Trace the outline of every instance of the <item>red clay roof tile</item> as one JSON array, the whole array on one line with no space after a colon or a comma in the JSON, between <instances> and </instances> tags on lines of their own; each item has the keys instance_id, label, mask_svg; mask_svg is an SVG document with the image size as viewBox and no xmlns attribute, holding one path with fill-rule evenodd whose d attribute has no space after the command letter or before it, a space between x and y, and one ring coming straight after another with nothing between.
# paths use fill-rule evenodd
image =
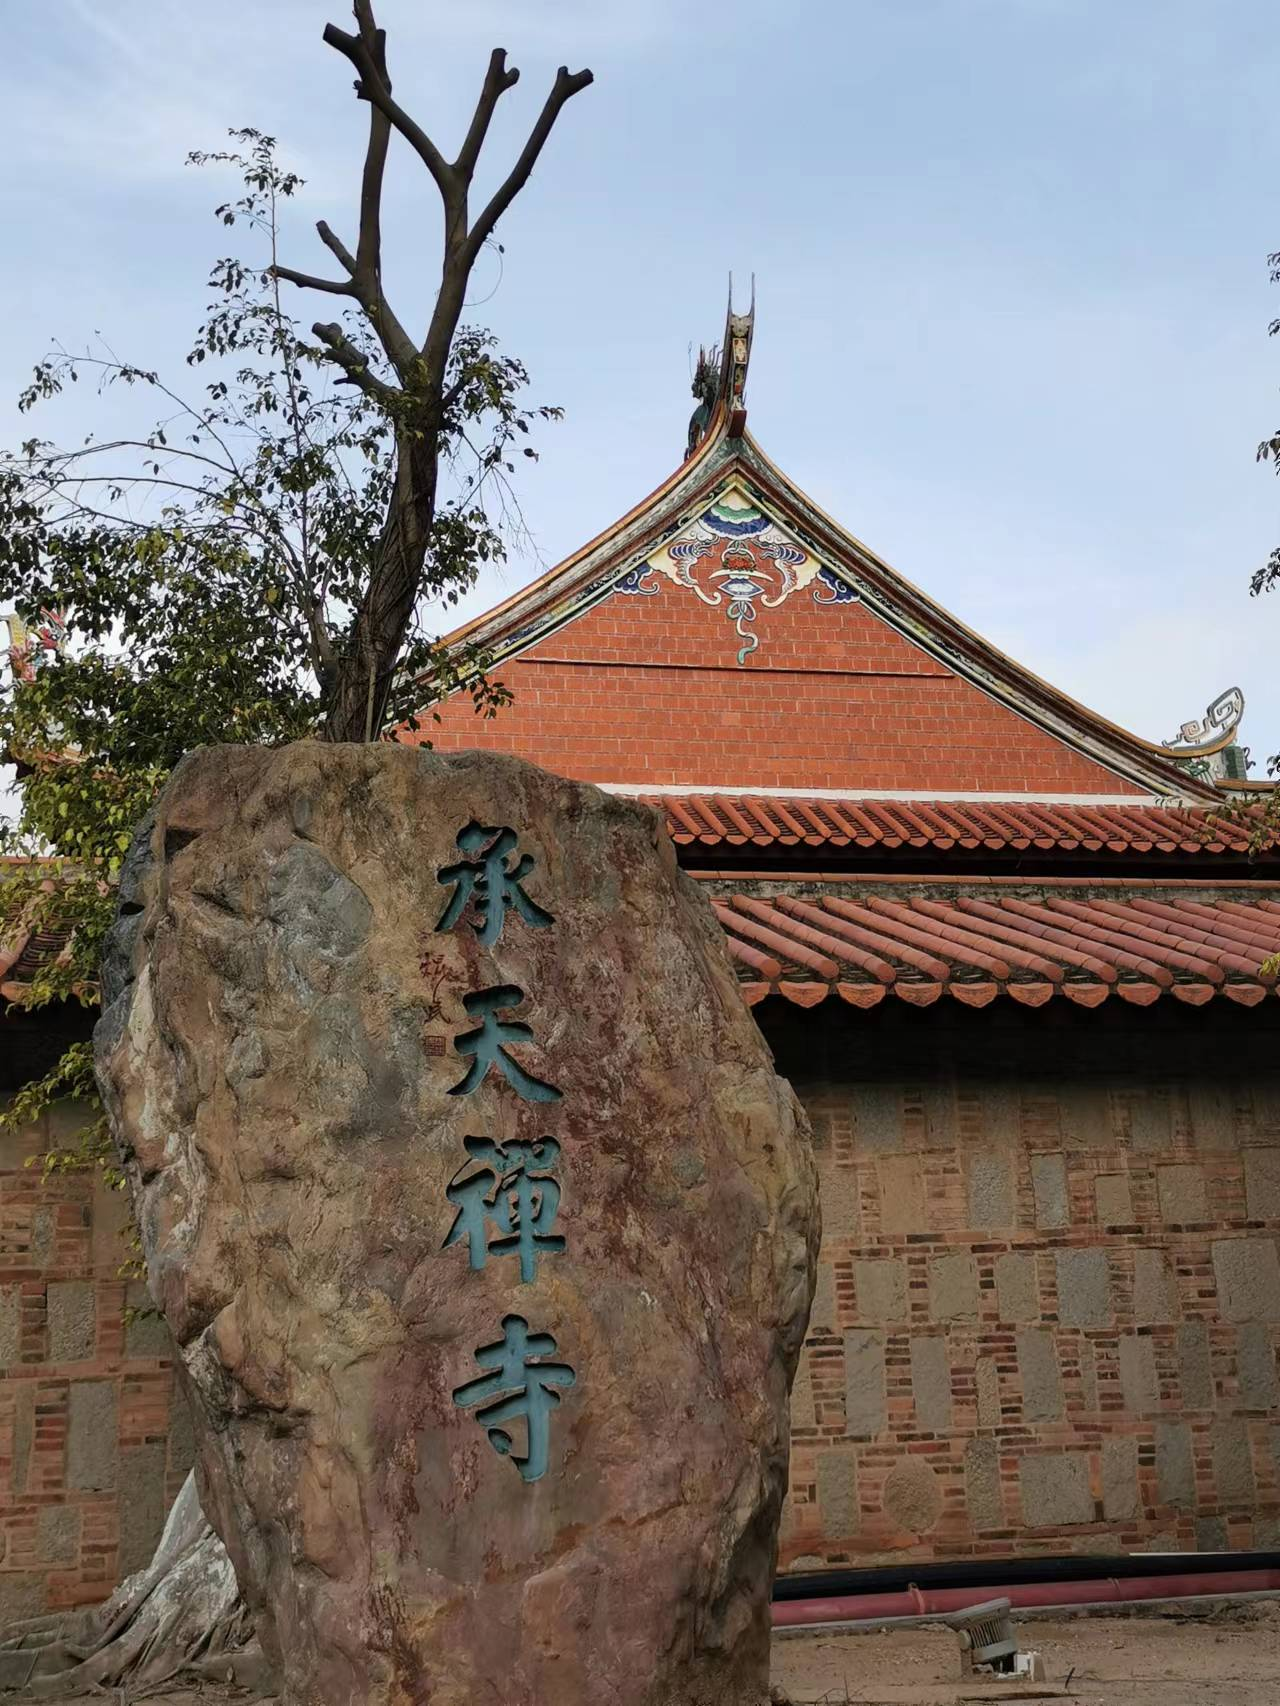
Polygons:
<instances>
[{"instance_id":1,"label":"red clay roof tile","mask_svg":"<svg viewBox=\"0 0 1280 1706\"><path fill-rule=\"evenodd\" d=\"M1133 1005L1148 1006L1166 992L1195 1007L1220 994L1247 1006L1262 1001L1277 980L1261 968L1268 956L1280 953L1280 905L1270 901L1209 903L1177 900L1070 898L1057 894L1036 901L986 890L981 898L963 894L951 899L789 893L782 879L776 895L722 893L714 902L732 954L745 970L758 976L761 945L781 967L769 981L770 990L808 1007L833 990L852 1006L869 1007L886 991L914 1005L931 1005L945 991L969 1006L985 1006L1000 993L1024 1005L1039 1006L1056 994L1090 1008L1114 994Z\"/></svg>"},{"instance_id":2,"label":"red clay roof tile","mask_svg":"<svg viewBox=\"0 0 1280 1706\"><path fill-rule=\"evenodd\" d=\"M655 792L643 798L666 815L673 838L679 845L739 845L743 836L760 845L930 847L944 852L952 847L1072 852L1079 851L1162 856L1240 854L1249 851L1250 824L1245 817L1226 821L1214 810L1148 805L1099 805L1068 800L1052 803L1010 800L827 799L815 796L742 795Z\"/></svg>"}]
</instances>

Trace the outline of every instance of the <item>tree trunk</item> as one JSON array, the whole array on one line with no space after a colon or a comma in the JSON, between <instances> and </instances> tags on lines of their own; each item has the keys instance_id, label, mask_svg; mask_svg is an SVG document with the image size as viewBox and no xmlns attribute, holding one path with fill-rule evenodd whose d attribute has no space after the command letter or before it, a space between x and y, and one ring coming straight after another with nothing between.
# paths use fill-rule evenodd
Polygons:
<instances>
[{"instance_id":1,"label":"tree trunk","mask_svg":"<svg viewBox=\"0 0 1280 1706\"><path fill-rule=\"evenodd\" d=\"M416 430L398 432L396 478L366 595L353 624L349 654L338 662L325 728L326 739L338 742L367 742L380 736L395 678L396 666L414 617L434 514L438 473L437 430L428 422Z\"/></svg>"},{"instance_id":2,"label":"tree trunk","mask_svg":"<svg viewBox=\"0 0 1280 1706\"><path fill-rule=\"evenodd\" d=\"M184 1676L234 1681L245 1687L268 1689L270 1680L226 1550L203 1514L193 1472L188 1476L172 1508L151 1564L125 1581L104 1605L29 1620L11 1626L0 1644L0 1686L25 1688L30 1698L51 1700L106 1687L156 1685Z\"/></svg>"}]
</instances>

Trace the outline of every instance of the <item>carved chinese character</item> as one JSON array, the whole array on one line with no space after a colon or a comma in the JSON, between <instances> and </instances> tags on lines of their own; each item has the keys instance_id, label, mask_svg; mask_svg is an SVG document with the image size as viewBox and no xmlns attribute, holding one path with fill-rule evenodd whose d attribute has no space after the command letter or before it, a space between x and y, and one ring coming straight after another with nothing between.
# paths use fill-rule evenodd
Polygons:
<instances>
[{"instance_id":1,"label":"carved chinese character","mask_svg":"<svg viewBox=\"0 0 1280 1706\"><path fill-rule=\"evenodd\" d=\"M513 1057L504 1044L530 1041L534 1033L527 1023L498 1018L499 1010L517 1006L524 1001L524 993L517 985L501 985L474 992L463 997L463 1005L468 1016L482 1020L476 1028L458 1035L454 1042L458 1055L471 1058L471 1064L463 1078L448 1091L452 1095L470 1094L480 1087L491 1067L496 1066L519 1095L530 1101L549 1102L561 1100L562 1091L527 1072Z\"/></svg>"},{"instance_id":2,"label":"carved chinese character","mask_svg":"<svg viewBox=\"0 0 1280 1706\"><path fill-rule=\"evenodd\" d=\"M529 926L542 929L553 922L552 916L532 901L523 888L523 881L534 867L532 854L520 854L509 868L506 862L517 846L517 833L508 827L483 826L473 820L460 831L456 839L460 852L476 856L438 869L439 882L454 885L454 892L436 927L441 932L454 926L473 902L475 917L471 924L484 946L492 946L499 937L507 910L514 908Z\"/></svg>"},{"instance_id":3,"label":"carved chinese character","mask_svg":"<svg viewBox=\"0 0 1280 1706\"><path fill-rule=\"evenodd\" d=\"M521 1283L533 1281L538 1254L564 1251L565 1238L552 1232L561 1197L559 1184L550 1175L556 1166L561 1147L554 1138L498 1143L488 1138L467 1136L464 1143L471 1162L491 1163L463 1179L457 1174L446 1190L449 1200L457 1205L457 1213L442 1248L466 1240L472 1270L484 1269L487 1255L519 1254Z\"/></svg>"},{"instance_id":4,"label":"carved chinese character","mask_svg":"<svg viewBox=\"0 0 1280 1706\"><path fill-rule=\"evenodd\" d=\"M516 1314L503 1318L503 1340L476 1350L475 1359L479 1367L493 1371L456 1388L452 1397L461 1409L480 1405L475 1418L485 1426L489 1442L500 1456L509 1456L526 1482L533 1482L545 1474L548 1464L550 1412L561 1402L556 1387L572 1387L577 1377L568 1364L534 1360L552 1355L559 1349L552 1334L529 1333L527 1321ZM512 1436L501 1424L522 1419L526 1422L526 1452L523 1458L514 1454Z\"/></svg>"}]
</instances>

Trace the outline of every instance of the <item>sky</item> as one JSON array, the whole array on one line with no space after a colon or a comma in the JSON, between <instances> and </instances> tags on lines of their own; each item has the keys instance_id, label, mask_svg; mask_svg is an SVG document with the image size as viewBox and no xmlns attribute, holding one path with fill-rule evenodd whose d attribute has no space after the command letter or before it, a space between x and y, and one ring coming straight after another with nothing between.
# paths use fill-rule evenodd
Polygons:
<instances>
[{"instance_id":1,"label":"sky","mask_svg":"<svg viewBox=\"0 0 1280 1706\"><path fill-rule=\"evenodd\" d=\"M450 156L464 131L491 46L505 45L523 77L502 103L485 153L490 183L505 171L562 60L597 79L567 107L531 181L499 228L503 257L482 256L468 317L487 323L533 373L532 399L565 407L520 473L519 495L535 549L486 578L463 612L484 610L609 524L670 473L682 454L696 347L720 338L730 272L742 302L755 276L756 332L747 396L752 433L798 485L912 581L1034 671L1138 734L1163 740L1229 685L1242 687L1255 772L1280 745L1280 598L1250 600L1247 581L1280 538L1279 485L1253 452L1277 426L1280 344L1265 335L1280 302L1265 265L1280 236L1273 184L1280 35L1260 0L611 0L379 0L396 94ZM75 347L101 333L122 356L178 374L206 301L208 264L230 246L210 209L232 186L183 165L189 149L219 147L231 125L265 129L308 182L286 225L284 259L303 270L326 271L316 218L353 238L365 123L347 63L320 41L325 21L348 22L341 0L48 0L40 7L9 3L0 76L1 214L10 261L0 274L0 443L39 432L69 442L128 420L85 388L21 422L10 400L54 339ZM406 322L426 322L437 260L437 193L415 155L394 152L384 220L388 295Z\"/></svg>"}]
</instances>

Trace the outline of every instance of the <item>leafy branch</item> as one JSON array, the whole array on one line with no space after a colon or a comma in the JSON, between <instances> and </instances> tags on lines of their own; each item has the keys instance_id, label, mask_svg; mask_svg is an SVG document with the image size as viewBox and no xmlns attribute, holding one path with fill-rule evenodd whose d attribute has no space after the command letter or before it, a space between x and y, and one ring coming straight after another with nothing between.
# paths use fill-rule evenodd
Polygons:
<instances>
[{"instance_id":1,"label":"leafy branch","mask_svg":"<svg viewBox=\"0 0 1280 1706\"><path fill-rule=\"evenodd\" d=\"M425 625L431 606L451 606L524 530L511 478L536 426L559 418L559 409L522 403L528 372L483 329L460 324L474 260L529 177L564 104L592 78L561 70L506 178L473 218L469 192L495 107L519 76L494 52L457 158L448 162L392 94L385 41L368 0L354 0L355 33L328 26L324 39L351 63L370 116L354 252L322 220L316 229L340 276L322 279L281 264L282 219L303 181L279 163L274 138L252 128L231 131L229 149L191 153L191 164L236 171L240 189L215 209L221 226L247 232L258 253L217 259L209 277L211 296L180 383L98 341L81 351L59 346L39 363L18 401L23 413L53 403L67 387L87 382L105 399L137 395L155 404L153 421L66 447L35 435L0 459L0 605L32 625L52 611L67 642L35 653L16 647L0 695L0 753L18 766L21 793L16 818L0 828L0 914L5 931L65 942L20 989L20 1005L96 1004L98 959L114 908L113 885L136 825L179 757L205 743L419 737L443 695L465 690L479 716L492 717L510 698L475 648L445 649ZM382 282L382 191L388 149L397 135L423 159L439 191L444 215L441 273L420 343L388 304ZM110 1164L85 1044L75 1044L7 1108L4 1124L23 1123L58 1098L77 1097L89 1110L82 1134L46 1158L46 1165ZM338 316L303 329L281 302L282 285L314 290L345 303Z\"/></svg>"}]
</instances>

